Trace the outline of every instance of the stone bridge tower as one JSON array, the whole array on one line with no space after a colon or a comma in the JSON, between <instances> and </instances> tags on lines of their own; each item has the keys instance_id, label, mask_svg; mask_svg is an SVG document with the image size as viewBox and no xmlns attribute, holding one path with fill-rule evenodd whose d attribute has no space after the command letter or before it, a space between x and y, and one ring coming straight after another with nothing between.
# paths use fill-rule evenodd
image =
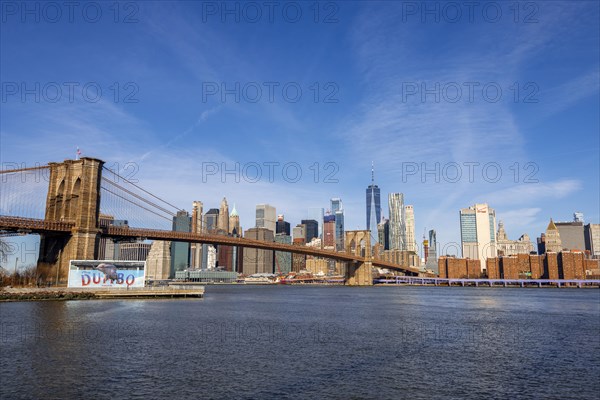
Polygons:
<instances>
[{"instance_id":1,"label":"stone bridge tower","mask_svg":"<svg viewBox=\"0 0 600 400\"><path fill-rule=\"evenodd\" d=\"M38 271L43 281L53 281L57 279L64 284L68 277L69 260L94 259L99 238L98 220L100 205L100 189L102 169L104 162L98 159L85 157L78 160L66 160L61 163L50 163L49 186L46 202L45 220L70 222L74 224L70 235L51 234L56 236L48 238L48 234L42 235L40 242L40 251L38 263Z\"/></svg>"},{"instance_id":2,"label":"stone bridge tower","mask_svg":"<svg viewBox=\"0 0 600 400\"><path fill-rule=\"evenodd\" d=\"M356 230L354 231L346 231L345 236L345 247L346 253L364 257L365 261L349 263L346 272L346 281L348 285L355 286L369 286L373 284L372 271L372 259L371 236L371 232L368 230Z\"/></svg>"}]
</instances>

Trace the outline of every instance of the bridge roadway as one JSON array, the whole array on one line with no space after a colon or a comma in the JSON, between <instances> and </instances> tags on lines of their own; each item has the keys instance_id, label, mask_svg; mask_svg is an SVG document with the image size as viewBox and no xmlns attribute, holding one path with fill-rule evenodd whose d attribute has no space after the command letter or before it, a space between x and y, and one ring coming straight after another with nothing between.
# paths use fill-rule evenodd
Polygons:
<instances>
[{"instance_id":1,"label":"bridge roadway","mask_svg":"<svg viewBox=\"0 0 600 400\"><path fill-rule=\"evenodd\" d=\"M100 235L115 238L131 238L199 243L245 247L288 252L332 259L348 262L366 262L365 258L345 252L338 252L311 247L262 241L244 238L240 238L221 235L201 234L139 228L109 226L109 227L99 229ZM15 217L0 216L0 231L46 234L51 233L61 233L70 234L75 224L69 222L53 221ZM400 271L415 276L419 274L418 270L410 267L397 265L374 257L371 261L373 266Z\"/></svg>"}]
</instances>

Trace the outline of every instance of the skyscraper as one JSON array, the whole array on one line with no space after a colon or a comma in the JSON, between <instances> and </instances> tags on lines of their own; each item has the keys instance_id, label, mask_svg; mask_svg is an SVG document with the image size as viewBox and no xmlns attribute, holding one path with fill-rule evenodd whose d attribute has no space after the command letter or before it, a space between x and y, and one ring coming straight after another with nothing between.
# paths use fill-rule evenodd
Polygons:
<instances>
[{"instance_id":1,"label":"skyscraper","mask_svg":"<svg viewBox=\"0 0 600 400\"><path fill-rule=\"evenodd\" d=\"M412 205L407 205L404 207L405 215L405 246L406 246L405 250L417 252L417 248L415 234L415 225L414 210Z\"/></svg>"},{"instance_id":2,"label":"skyscraper","mask_svg":"<svg viewBox=\"0 0 600 400\"><path fill-rule=\"evenodd\" d=\"M202 225L203 209L203 203L200 201L194 201L192 205L192 212L191 233L202 233L203 223ZM191 260L190 264L192 269L201 269L202 265L202 243L191 243Z\"/></svg>"},{"instance_id":3,"label":"skyscraper","mask_svg":"<svg viewBox=\"0 0 600 400\"><path fill-rule=\"evenodd\" d=\"M275 259L275 272L278 273L286 274L291 271L292 263L292 253L286 252L276 251L274 255ZM275 243L292 244L292 239L289 234L281 233L277 233L275 236Z\"/></svg>"},{"instance_id":4,"label":"skyscraper","mask_svg":"<svg viewBox=\"0 0 600 400\"><path fill-rule=\"evenodd\" d=\"M336 251L344 251L344 217L343 204L341 198L332 198L330 202L331 202L331 213L335 218L335 233Z\"/></svg>"},{"instance_id":5,"label":"skyscraper","mask_svg":"<svg viewBox=\"0 0 600 400\"><path fill-rule=\"evenodd\" d=\"M479 204L460 210L460 222L461 232L462 254L463 258L479 259L482 271L486 264L486 259L492 257L497 257L496 234L496 222L495 211L485 203Z\"/></svg>"},{"instance_id":6,"label":"skyscraper","mask_svg":"<svg viewBox=\"0 0 600 400\"><path fill-rule=\"evenodd\" d=\"M345 242L344 219L344 213L343 208L335 212L335 229L336 251L344 251Z\"/></svg>"},{"instance_id":7,"label":"skyscraper","mask_svg":"<svg viewBox=\"0 0 600 400\"><path fill-rule=\"evenodd\" d=\"M256 206L256 227L269 229L274 235L276 231L276 208L267 204L260 204Z\"/></svg>"},{"instance_id":8,"label":"skyscraper","mask_svg":"<svg viewBox=\"0 0 600 400\"><path fill-rule=\"evenodd\" d=\"M187 269L189 264L189 255L190 247L189 243L181 242L171 242L171 266L170 277L175 277L175 271L181 271ZM175 217L173 217L173 231L182 232L191 232L191 218L188 212L184 211L178 211Z\"/></svg>"},{"instance_id":9,"label":"skyscraper","mask_svg":"<svg viewBox=\"0 0 600 400\"><path fill-rule=\"evenodd\" d=\"M277 219L276 228L276 234L284 234L290 236L290 223L285 221L284 219L284 215L278 215Z\"/></svg>"},{"instance_id":10,"label":"skyscraper","mask_svg":"<svg viewBox=\"0 0 600 400\"><path fill-rule=\"evenodd\" d=\"M437 247L436 230L430 230L429 233L427 259L426 263L425 268L434 271L435 273L439 273L438 263L437 256Z\"/></svg>"},{"instance_id":11,"label":"skyscraper","mask_svg":"<svg viewBox=\"0 0 600 400\"><path fill-rule=\"evenodd\" d=\"M389 219L383 218L383 216L381 221L378 225L378 243L382 246L383 250L388 250L390 249L389 242Z\"/></svg>"},{"instance_id":12,"label":"skyscraper","mask_svg":"<svg viewBox=\"0 0 600 400\"><path fill-rule=\"evenodd\" d=\"M234 204L233 208L229 216L229 233L233 235L234 236L241 236L242 234L240 223L239 215Z\"/></svg>"},{"instance_id":13,"label":"skyscraper","mask_svg":"<svg viewBox=\"0 0 600 400\"><path fill-rule=\"evenodd\" d=\"M331 204L330 209L332 215L335 215L336 212L343 209L343 207L342 202L340 198L332 198L330 201Z\"/></svg>"},{"instance_id":14,"label":"skyscraper","mask_svg":"<svg viewBox=\"0 0 600 400\"><path fill-rule=\"evenodd\" d=\"M227 201L225 197L224 197L221 203L219 212L218 223L218 230L219 230L226 234L229 233L229 210Z\"/></svg>"},{"instance_id":15,"label":"skyscraper","mask_svg":"<svg viewBox=\"0 0 600 400\"><path fill-rule=\"evenodd\" d=\"M318 226L317 221L311 220L301 220L301 223L306 226L305 235L305 239L307 244L310 243L313 238L317 238L318 236Z\"/></svg>"},{"instance_id":16,"label":"skyscraper","mask_svg":"<svg viewBox=\"0 0 600 400\"><path fill-rule=\"evenodd\" d=\"M559 230L555 224L551 218L545 233L545 241L544 252L558 252L562 251L563 245L562 247L562 242Z\"/></svg>"},{"instance_id":17,"label":"skyscraper","mask_svg":"<svg viewBox=\"0 0 600 400\"><path fill-rule=\"evenodd\" d=\"M377 226L381 218L380 193L379 186L375 185L374 178L374 167L372 163L372 178L371 185L368 186L366 190L366 222L367 230L371 230L371 239L373 243L378 237Z\"/></svg>"},{"instance_id":18,"label":"skyscraper","mask_svg":"<svg viewBox=\"0 0 600 400\"><path fill-rule=\"evenodd\" d=\"M406 250L405 239L405 215L404 198L402 193L390 193L388 196L388 203L390 216L389 219L390 244L389 245L391 250Z\"/></svg>"},{"instance_id":19,"label":"skyscraper","mask_svg":"<svg viewBox=\"0 0 600 400\"><path fill-rule=\"evenodd\" d=\"M328 247L332 247L336 246L335 233L335 215L326 214L324 218L323 227L323 242L324 246Z\"/></svg>"}]
</instances>

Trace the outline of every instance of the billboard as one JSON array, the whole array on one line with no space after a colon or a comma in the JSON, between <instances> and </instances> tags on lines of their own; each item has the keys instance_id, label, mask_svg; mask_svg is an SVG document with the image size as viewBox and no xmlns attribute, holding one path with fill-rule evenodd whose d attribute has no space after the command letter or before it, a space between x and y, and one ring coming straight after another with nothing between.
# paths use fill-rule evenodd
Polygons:
<instances>
[{"instance_id":1,"label":"billboard","mask_svg":"<svg viewBox=\"0 0 600 400\"><path fill-rule=\"evenodd\" d=\"M97 260L71 260L69 268L68 287L83 288L117 288L144 287L145 283L145 261L115 261L111 260L107 261Z\"/></svg>"}]
</instances>

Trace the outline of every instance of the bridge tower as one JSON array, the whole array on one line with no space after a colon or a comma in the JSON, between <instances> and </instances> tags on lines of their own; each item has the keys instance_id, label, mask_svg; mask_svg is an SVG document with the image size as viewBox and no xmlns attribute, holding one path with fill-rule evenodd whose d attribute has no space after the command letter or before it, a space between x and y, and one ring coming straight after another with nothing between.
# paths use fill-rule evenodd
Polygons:
<instances>
[{"instance_id":1,"label":"bridge tower","mask_svg":"<svg viewBox=\"0 0 600 400\"><path fill-rule=\"evenodd\" d=\"M345 247L346 253L353 254L364 257L365 261L363 262L351 262L346 269L346 281L349 286L369 286L373 285L372 270L371 232L368 230L356 230L354 231L346 231L345 236Z\"/></svg>"},{"instance_id":2,"label":"bridge tower","mask_svg":"<svg viewBox=\"0 0 600 400\"><path fill-rule=\"evenodd\" d=\"M44 281L57 279L61 282L67 282L69 260L82 259L94 259L99 238L98 220L100 205L100 189L102 169L104 162L98 159L84 157L78 160L66 160L61 163L50 163L49 187L46 201L45 220L70 222L74 225L70 236L60 235L49 237L49 234L42 235L40 242L40 251L38 263L38 272Z\"/></svg>"}]
</instances>

